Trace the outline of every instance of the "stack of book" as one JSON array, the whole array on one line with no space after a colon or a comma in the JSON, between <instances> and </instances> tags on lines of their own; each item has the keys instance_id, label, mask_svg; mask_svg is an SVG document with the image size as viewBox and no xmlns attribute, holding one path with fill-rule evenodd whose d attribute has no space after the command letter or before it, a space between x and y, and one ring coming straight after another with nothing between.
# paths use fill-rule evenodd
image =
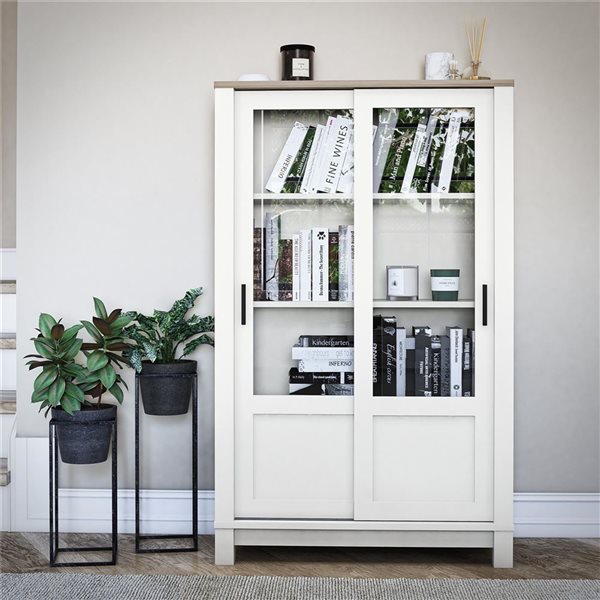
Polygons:
<instances>
[{"instance_id":1,"label":"stack of book","mask_svg":"<svg viewBox=\"0 0 600 600\"><path fill-rule=\"evenodd\" d=\"M350 111L344 113L328 117L326 124L319 124L315 126L308 126L300 122L295 122L269 178L265 187L268 192L277 193L311 194L324 193L336 193L351 194L353 190L354 153L353 148L353 119Z\"/></svg>"},{"instance_id":2,"label":"stack of book","mask_svg":"<svg viewBox=\"0 0 600 600\"><path fill-rule=\"evenodd\" d=\"M435 335L429 326L412 327L412 336L407 336L406 328L397 326L396 318L376 315L373 322L373 396L474 396L474 356L475 337L473 329L468 329L465 335L462 328L455 326L447 326L445 335Z\"/></svg>"},{"instance_id":3,"label":"stack of book","mask_svg":"<svg viewBox=\"0 0 600 600\"><path fill-rule=\"evenodd\" d=\"M326 336L302 335L292 349L292 359L298 361L298 365L289 370L289 394L294 395L354 395L354 341L352 335L336 335Z\"/></svg>"},{"instance_id":4,"label":"stack of book","mask_svg":"<svg viewBox=\"0 0 600 600\"><path fill-rule=\"evenodd\" d=\"M281 239L281 214L268 211L265 215L265 227L254 227L254 272L253 276L254 300L307 302L308 301L354 301L354 227L350 225L340 225L338 229L332 231L325 227L316 227L301 230L290 239Z\"/></svg>"},{"instance_id":5,"label":"stack of book","mask_svg":"<svg viewBox=\"0 0 600 600\"><path fill-rule=\"evenodd\" d=\"M474 109L408 108L403 109L381 109L376 111L377 129L375 134L373 154L373 193L474 193L475 159Z\"/></svg>"}]
</instances>

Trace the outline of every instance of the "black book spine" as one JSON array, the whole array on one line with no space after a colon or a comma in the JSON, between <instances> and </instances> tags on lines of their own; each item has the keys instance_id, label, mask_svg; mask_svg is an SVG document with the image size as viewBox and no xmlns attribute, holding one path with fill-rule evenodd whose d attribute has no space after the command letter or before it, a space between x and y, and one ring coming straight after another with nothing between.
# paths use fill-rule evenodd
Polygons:
<instances>
[{"instance_id":1,"label":"black book spine","mask_svg":"<svg viewBox=\"0 0 600 600\"><path fill-rule=\"evenodd\" d=\"M372 369L373 391L373 396L382 396L382 384L381 359L381 341L379 332L381 317L378 315L373 317L373 329L372 352Z\"/></svg>"},{"instance_id":2,"label":"black book spine","mask_svg":"<svg viewBox=\"0 0 600 600\"><path fill-rule=\"evenodd\" d=\"M462 392L463 396L473 396L472 375L472 365L471 342L470 338L465 337L463 340L463 358L462 381Z\"/></svg>"},{"instance_id":3,"label":"black book spine","mask_svg":"<svg viewBox=\"0 0 600 600\"><path fill-rule=\"evenodd\" d=\"M328 263L329 269L329 301L339 301L339 231L329 231L329 259Z\"/></svg>"},{"instance_id":4,"label":"black book spine","mask_svg":"<svg viewBox=\"0 0 600 600\"><path fill-rule=\"evenodd\" d=\"M406 354L406 396L412 397L416 395L415 392L415 380L416 376L415 361L415 349L407 347Z\"/></svg>"},{"instance_id":5,"label":"black book spine","mask_svg":"<svg viewBox=\"0 0 600 600\"><path fill-rule=\"evenodd\" d=\"M342 373L338 372L300 372L297 367L292 367L289 371L289 383L342 383Z\"/></svg>"},{"instance_id":6,"label":"black book spine","mask_svg":"<svg viewBox=\"0 0 600 600\"><path fill-rule=\"evenodd\" d=\"M300 345L304 347L353 347L354 343L354 335L342 335L322 336L302 335L299 339Z\"/></svg>"},{"instance_id":7,"label":"black book spine","mask_svg":"<svg viewBox=\"0 0 600 600\"><path fill-rule=\"evenodd\" d=\"M383 326L381 329L381 341L383 369L382 392L382 396L396 396L396 321L395 317L383 317Z\"/></svg>"},{"instance_id":8,"label":"black book spine","mask_svg":"<svg viewBox=\"0 0 600 600\"><path fill-rule=\"evenodd\" d=\"M442 352L441 343L439 336L432 337L431 352L431 386L432 396L441 396L441 356Z\"/></svg>"},{"instance_id":9,"label":"black book spine","mask_svg":"<svg viewBox=\"0 0 600 600\"><path fill-rule=\"evenodd\" d=\"M431 383L431 337L424 334L420 334L415 337L415 396L432 396Z\"/></svg>"}]
</instances>

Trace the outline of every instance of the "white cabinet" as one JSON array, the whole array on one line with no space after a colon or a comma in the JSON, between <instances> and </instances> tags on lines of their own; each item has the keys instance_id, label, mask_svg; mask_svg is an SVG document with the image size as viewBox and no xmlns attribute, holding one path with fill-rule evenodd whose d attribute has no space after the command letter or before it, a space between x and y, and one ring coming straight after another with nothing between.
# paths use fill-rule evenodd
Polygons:
<instances>
[{"instance_id":1,"label":"white cabinet","mask_svg":"<svg viewBox=\"0 0 600 600\"><path fill-rule=\"evenodd\" d=\"M216 330L215 432L216 442L216 562L233 563L235 545L493 546L495 566L512 565L512 202L512 83L486 82L354 82L345 87L338 82L216 84L215 160ZM419 268L418 300L387 298L386 266L415 266ZM452 275L459 269L458 293Z\"/></svg>"}]
</instances>

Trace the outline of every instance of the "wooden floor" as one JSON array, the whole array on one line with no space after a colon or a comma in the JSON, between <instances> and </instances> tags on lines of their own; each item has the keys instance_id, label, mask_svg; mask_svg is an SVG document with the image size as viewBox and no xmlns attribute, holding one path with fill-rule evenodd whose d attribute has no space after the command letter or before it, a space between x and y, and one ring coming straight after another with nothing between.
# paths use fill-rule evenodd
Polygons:
<instances>
[{"instance_id":1,"label":"wooden floor","mask_svg":"<svg viewBox=\"0 0 600 600\"><path fill-rule=\"evenodd\" d=\"M515 569L492 569L490 549L403 549L247 547L238 548L235 567L219 567L214 565L213 536L201 536L199 553L135 554L133 535L119 535L118 565L111 567L96 567L52 569L48 567L48 535L39 533L0 533L0 572L87 572L113 574L184 574L358 577L390 578L395 577L420 578L441 577L445 578L580 579L600 579L600 539L516 539L515 544ZM97 534L66 534L60 544L75 546L110 544L108 536ZM91 553L84 556L68 553L60 559L83 560L94 558Z\"/></svg>"}]
</instances>

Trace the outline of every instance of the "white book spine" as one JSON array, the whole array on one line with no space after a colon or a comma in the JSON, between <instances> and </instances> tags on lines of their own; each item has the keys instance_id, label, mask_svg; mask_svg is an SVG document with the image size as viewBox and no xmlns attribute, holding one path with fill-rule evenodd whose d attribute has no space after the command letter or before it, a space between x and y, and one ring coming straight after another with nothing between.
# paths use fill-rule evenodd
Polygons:
<instances>
[{"instance_id":1,"label":"white book spine","mask_svg":"<svg viewBox=\"0 0 600 600\"><path fill-rule=\"evenodd\" d=\"M420 154L417 161L417 166L422 167L427 167L427 161L430 151L434 133L438 120L436 115L432 114L429 118L426 129L424 142L421 148Z\"/></svg>"},{"instance_id":2,"label":"white book spine","mask_svg":"<svg viewBox=\"0 0 600 600\"><path fill-rule=\"evenodd\" d=\"M313 360L325 360L329 361L334 360L354 360L354 348L342 347L333 348L329 347L323 348L306 347L293 345L292 348L292 359L304 361Z\"/></svg>"},{"instance_id":3,"label":"white book spine","mask_svg":"<svg viewBox=\"0 0 600 600\"><path fill-rule=\"evenodd\" d=\"M322 180L324 177L324 171L327 160L327 154L329 142L333 129L335 125L336 117L328 117L327 123L323 132L318 152L316 156L315 163L311 179L309 193L313 194L318 191Z\"/></svg>"},{"instance_id":4,"label":"white book spine","mask_svg":"<svg viewBox=\"0 0 600 600\"><path fill-rule=\"evenodd\" d=\"M322 228L318 227L312 229L312 301L323 302L329 300L329 233L327 228Z\"/></svg>"},{"instance_id":5,"label":"white book spine","mask_svg":"<svg viewBox=\"0 0 600 600\"><path fill-rule=\"evenodd\" d=\"M348 301L348 279L346 255L347 253L347 244L346 242L348 226L346 225L339 225L338 260L338 266L339 280L338 284L339 296L339 301Z\"/></svg>"},{"instance_id":6,"label":"white book spine","mask_svg":"<svg viewBox=\"0 0 600 600\"><path fill-rule=\"evenodd\" d=\"M306 302L312 300L312 270L311 259L312 251L311 232L310 228L305 230L301 230L299 236L300 272L300 301Z\"/></svg>"},{"instance_id":7,"label":"white book spine","mask_svg":"<svg viewBox=\"0 0 600 600\"><path fill-rule=\"evenodd\" d=\"M403 327L396 328L396 396L406 396L406 329Z\"/></svg>"},{"instance_id":8,"label":"white book spine","mask_svg":"<svg viewBox=\"0 0 600 600\"><path fill-rule=\"evenodd\" d=\"M319 373L328 372L354 372L354 361L351 359L309 359L305 360L300 360L298 368L300 372L315 372Z\"/></svg>"},{"instance_id":9,"label":"white book spine","mask_svg":"<svg viewBox=\"0 0 600 600\"><path fill-rule=\"evenodd\" d=\"M439 179L437 187L434 186L433 192L448 193L452 176L456 150L460 135L460 129L461 119L459 114L454 112L451 115L449 120L441 166Z\"/></svg>"},{"instance_id":10,"label":"white book spine","mask_svg":"<svg viewBox=\"0 0 600 600\"><path fill-rule=\"evenodd\" d=\"M351 133L352 120L346 117L338 116L335 121L331 134L328 140L328 146L326 158L327 162L324 169L323 178L319 190L326 193L335 193L338 185L347 151L350 133Z\"/></svg>"},{"instance_id":11,"label":"white book spine","mask_svg":"<svg viewBox=\"0 0 600 600\"><path fill-rule=\"evenodd\" d=\"M422 119L417 127L413 141L409 158L401 188L401 193L406 193L410 192L413 178L418 159L420 155L421 149L425 140L427 125L426 119Z\"/></svg>"},{"instance_id":12,"label":"white book spine","mask_svg":"<svg viewBox=\"0 0 600 600\"><path fill-rule=\"evenodd\" d=\"M297 121L293 127L269 178L265 187L267 191L275 193L280 193L295 159L308 131L308 127Z\"/></svg>"},{"instance_id":13,"label":"white book spine","mask_svg":"<svg viewBox=\"0 0 600 600\"><path fill-rule=\"evenodd\" d=\"M337 188L338 192L346 194L353 194L354 176L354 136L353 125L351 125L351 130L349 136L348 145L343 165L339 182Z\"/></svg>"},{"instance_id":14,"label":"white book spine","mask_svg":"<svg viewBox=\"0 0 600 600\"><path fill-rule=\"evenodd\" d=\"M280 215L275 213L267 212L265 215L266 254L265 261L265 290L267 300L276 301L279 299L279 261Z\"/></svg>"},{"instance_id":15,"label":"white book spine","mask_svg":"<svg viewBox=\"0 0 600 600\"><path fill-rule=\"evenodd\" d=\"M381 109L380 112L379 124L375 135L373 153L373 192L378 193L393 137L398 118L398 113L397 109Z\"/></svg>"},{"instance_id":16,"label":"white book spine","mask_svg":"<svg viewBox=\"0 0 600 600\"><path fill-rule=\"evenodd\" d=\"M350 302L354 301L354 228L353 224L348 226L346 241L346 264L348 283L348 301Z\"/></svg>"},{"instance_id":17,"label":"white book spine","mask_svg":"<svg viewBox=\"0 0 600 600\"><path fill-rule=\"evenodd\" d=\"M462 370L463 338L463 332L461 328L457 327L446 327L450 342L450 396L462 397Z\"/></svg>"},{"instance_id":18,"label":"white book spine","mask_svg":"<svg viewBox=\"0 0 600 600\"><path fill-rule=\"evenodd\" d=\"M293 259L292 282L292 301L300 301L300 253L299 242L300 238L299 234L295 234L292 236L293 250Z\"/></svg>"},{"instance_id":19,"label":"white book spine","mask_svg":"<svg viewBox=\"0 0 600 600\"><path fill-rule=\"evenodd\" d=\"M309 155L301 186L301 193L306 194L311 193L311 184L315 169L316 161L319 152L325 130L325 125L317 125L313 141Z\"/></svg>"}]
</instances>

